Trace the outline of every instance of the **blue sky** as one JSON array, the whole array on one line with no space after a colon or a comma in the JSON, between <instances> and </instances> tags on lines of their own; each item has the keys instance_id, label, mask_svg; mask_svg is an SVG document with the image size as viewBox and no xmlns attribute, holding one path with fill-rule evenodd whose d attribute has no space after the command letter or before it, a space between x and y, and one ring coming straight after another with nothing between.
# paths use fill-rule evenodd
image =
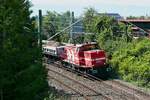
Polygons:
<instances>
[{"instance_id":1,"label":"blue sky","mask_svg":"<svg viewBox=\"0 0 150 100\"><path fill-rule=\"evenodd\" d=\"M33 6L31 9L33 10L33 14L31 15L37 15L39 9L42 9L44 15L45 13L46 15L46 11L51 11L64 12L68 10L73 11L74 11L76 16L78 16L82 15L85 9L83 8L91 7L95 8L98 12L105 13L105 12L110 13L118 13L123 16L129 16L131 15L136 16L149 15L150 17L150 0L29 0L32 2Z\"/></svg>"}]
</instances>

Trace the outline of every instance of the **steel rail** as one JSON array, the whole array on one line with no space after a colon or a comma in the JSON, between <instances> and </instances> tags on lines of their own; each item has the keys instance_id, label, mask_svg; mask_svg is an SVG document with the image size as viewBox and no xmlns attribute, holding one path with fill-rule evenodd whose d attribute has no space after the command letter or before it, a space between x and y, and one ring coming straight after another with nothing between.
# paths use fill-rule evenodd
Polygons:
<instances>
[{"instance_id":1,"label":"steel rail","mask_svg":"<svg viewBox=\"0 0 150 100\"><path fill-rule=\"evenodd\" d=\"M101 95L103 97L107 100L113 100L111 98L103 94L96 91L90 87L87 86L81 83L80 82L73 79L58 72L50 69L47 70L54 72L56 74L61 75L61 76L66 78L80 85L89 90L93 92L97 95ZM88 96L88 95L87 94L87 96Z\"/></svg>"},{"instance_id":2,"label":"steel rail","mask_svg":"<svg viewBox=\"0 0 150 100\"><path fill-rule=\"evenodd\" d=\"M63 67L58 63L55 62L51 65L53 65L60 68L64 69L71 72L76 73L79 75L89 79L93 81L96 81L96 83L100 84L104 83L102 84L105 85L106 88L110 87L108 88L113 88L112 85L108 84L105 82L103 82L105 81L92 75L87 73L82 72L77 70L73 70L72 68L67 67ZM117 92L117 94L115 91L115 94L120 96L120 94L118 93L119 92L121 91L117 91ZM130 97L128 95L125 96ZM122 91L120 92L122 93ZM115 88L115 90L116 90L116 89ZM108 96L107 95L107 97L108 97ZM134 99L133 98L133 100L134 100Z\"/></svg>"},{"instance_id":3,"label":"steel rail","mask_svg":"<svg viewBox=\"0 0 150 100\"><path fill-rule=\"evenodd\" d=\"M103 84L107 87L109 87L117 91L118 90L120 90L119 87L114 87L113 88L112 84L109 84L105 82L101 79L94 76L90 74L81 72L82 71L74 70L72 69L67 67L63 67L58 63L54 62L54 64L58 65L56 66L62 68L71 72L73 72L85 77L91 80L96 81L99 83L105 83ZM135 94L132 94L123 89L123 87L120 87L121 89L121 93L126 93L126 95L125 96L129 98L133 98L131 99L135 100L135 98L139 98L139 96ZM122 84L122 86L127 87L129 86L127 86ZM128 88L133 90L133 88L129 88L131 87ZM113 81L112 81L114 83L118 83ZM117 94L119 95L118 92Z\"/></svg>"},{"instance_id":4,"label":"steel rail","mask_svg":"<svg viewBox=\"0 0 150 100\"><path fill-rule=\"evenodd\" d=\"M54 79L56 81L69 89L73 90L75 92L81 96L84 96L82 97L86 99L84 100L90 100L87 96L81 93L75 89L65 84L59 80L49 75L48 78Z\"/></svg>"},{"instance_id":5,"label":"steel rail","mask_svg":"<svg viewBox=\"0 0 150 100\"><path fill-rule=\"evenodd\" d=\"M138 94L135 95L138 95L138 96L143 95L145 97L145 100L149 100L150 97L150 94L148 94L144 92L135 88L132 88L128 86L119 82L120 81L112 80L112 82L119 85L125 87L126 88L134 91L137 92ZM138 94L139 94L139 95Z\"/></svg>"}]
</instances>

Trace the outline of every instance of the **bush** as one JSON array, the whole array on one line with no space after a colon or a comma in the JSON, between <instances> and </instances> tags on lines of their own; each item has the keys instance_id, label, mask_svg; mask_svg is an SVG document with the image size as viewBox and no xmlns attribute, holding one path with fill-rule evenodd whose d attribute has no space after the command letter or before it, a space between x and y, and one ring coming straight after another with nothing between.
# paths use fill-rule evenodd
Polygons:
<instances>
[{"instance_id":1,"label":"bush","mask_svg":"<svg viewBox=\"0 0 150 100\"><path fill-rule=\"evenodd\" d=\"M92 36L88 35L88 37L85 37L85 40L95 40L93 39L94 37L97 41L100 47L106 51L108 56L110 55L110 58L112 55L112 59L107 63L110 63L112 66L114 70L120 78L130 82L132 81L140 83L140 85L148 87L150 87L150 40L145 38L141 38L137 40L133 40L133 36L131 33L131 25L126 25L115 20L115 19L108 16L103 15L101 16L93 12L94 10L91 11L92 13L89 13L90 9L85 15L84 25L85 31L89 32L93 32L95 36ZM92 27L87 27L87 26L91 26ZM115 72L114 75L116 75Z\"/></svg>"},{"instance_id":2,"label":"bush","mask_svg":"<svg viewBox=\"0 0 150 100\"><path fill-rule=\"evenodd\" d=\"M111 63L114 69L116 69L121 78L127 81L138 81L142 84L139 85L145 86L149 86L150 82L150 51L150 40L148 39L141 39L143 40L138 40L134 41L131 43L126 43L126 46L118 49L118 50L113 53Z\"/></svg>"}]
</instances>

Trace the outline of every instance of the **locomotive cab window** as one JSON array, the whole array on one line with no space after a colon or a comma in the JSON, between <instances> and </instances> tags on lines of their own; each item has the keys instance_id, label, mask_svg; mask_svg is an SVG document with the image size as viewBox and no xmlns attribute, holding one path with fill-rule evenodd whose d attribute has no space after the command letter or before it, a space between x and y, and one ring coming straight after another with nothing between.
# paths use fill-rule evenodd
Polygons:
<instances>
[{"instance_id":1,"label":"locomotive cab window","mask_svg":"<svg viewBox=\"0 0 150 100\"><path fill-rule=\"evenodd\" d=\"M99 49L98 45L97 44L94 44L90 45L86 45L82 47L82 51L84 51L95 50Z\"/></svg>"}]
</instances>

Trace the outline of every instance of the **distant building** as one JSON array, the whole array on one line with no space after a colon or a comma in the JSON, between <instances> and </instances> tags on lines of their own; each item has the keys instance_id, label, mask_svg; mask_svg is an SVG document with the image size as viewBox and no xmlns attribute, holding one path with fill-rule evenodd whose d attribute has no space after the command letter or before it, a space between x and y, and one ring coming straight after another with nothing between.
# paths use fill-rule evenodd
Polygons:
<instances>
[{"instance_id":1,"label":"distant building","mask_svg":"<svg viewBox=\"0 0 150 100\"><path fill-rule=\"evenodd\" d=\"M146 19L127 19L125 20L119 20L122 22L126 24L128 24L132 25L132 30L134 35L139 36L141 36L150 35L150 20Z\"/></svg>"},{"instance_id":2,"label":"distant building","mask_svg":"<svg viewBox=\"0 0 150 100\"><path fill-rule=\"evenodd\" d=\"M80 35L85 34L84 25L83 27L83 23L84 22L80 21L79 22L74 25L73 25L72 29L72 33L75 35ZM117 13L97 13L100 15L104 15L115 18L117 20L123 20L123 17L119 16L121 15ZM93 34L94 33L90 33L88 34ZM85 33L87 34L89 33ZM76 20L77 20L77 19L76 18Z\"/></svg>"},{"instance_id":3,"label":"distant building","mask_svg":"<svg viewBox=\"0 0 150 100\"><path fill-rule=\"evenodd\" d=\"M76 34L82 33L80 34L84 33L84 29L82 21L78 22L77 24L73 25L73 31L72 32ZM112 17L116 19L117 20L123 20L123 16L122 18L118 13L99 13L100 15L104 15Z\"/></svg>"},{"instance_id":4,"label":"distant building","mask_svg":"<svg viewBox=\"0 0 150 100\"><path fill-rule=\"evenodd\" d=\"M76 33L84 33L84 29L82 21L80 21L74 25L73 26L73 31L71 32Z\"/></svg>"},{"instance_id":5,"label":"distant building","mask_svg":"<svg viewBox=\"0 0 150 100\"><path fill-rule=\"evenodd\" d=\"M119 15L121 14L116 13L99 13L100 15L104 15L115 18L117 20L123 20L123 17Z\"/></svg>"}]
</instances>

